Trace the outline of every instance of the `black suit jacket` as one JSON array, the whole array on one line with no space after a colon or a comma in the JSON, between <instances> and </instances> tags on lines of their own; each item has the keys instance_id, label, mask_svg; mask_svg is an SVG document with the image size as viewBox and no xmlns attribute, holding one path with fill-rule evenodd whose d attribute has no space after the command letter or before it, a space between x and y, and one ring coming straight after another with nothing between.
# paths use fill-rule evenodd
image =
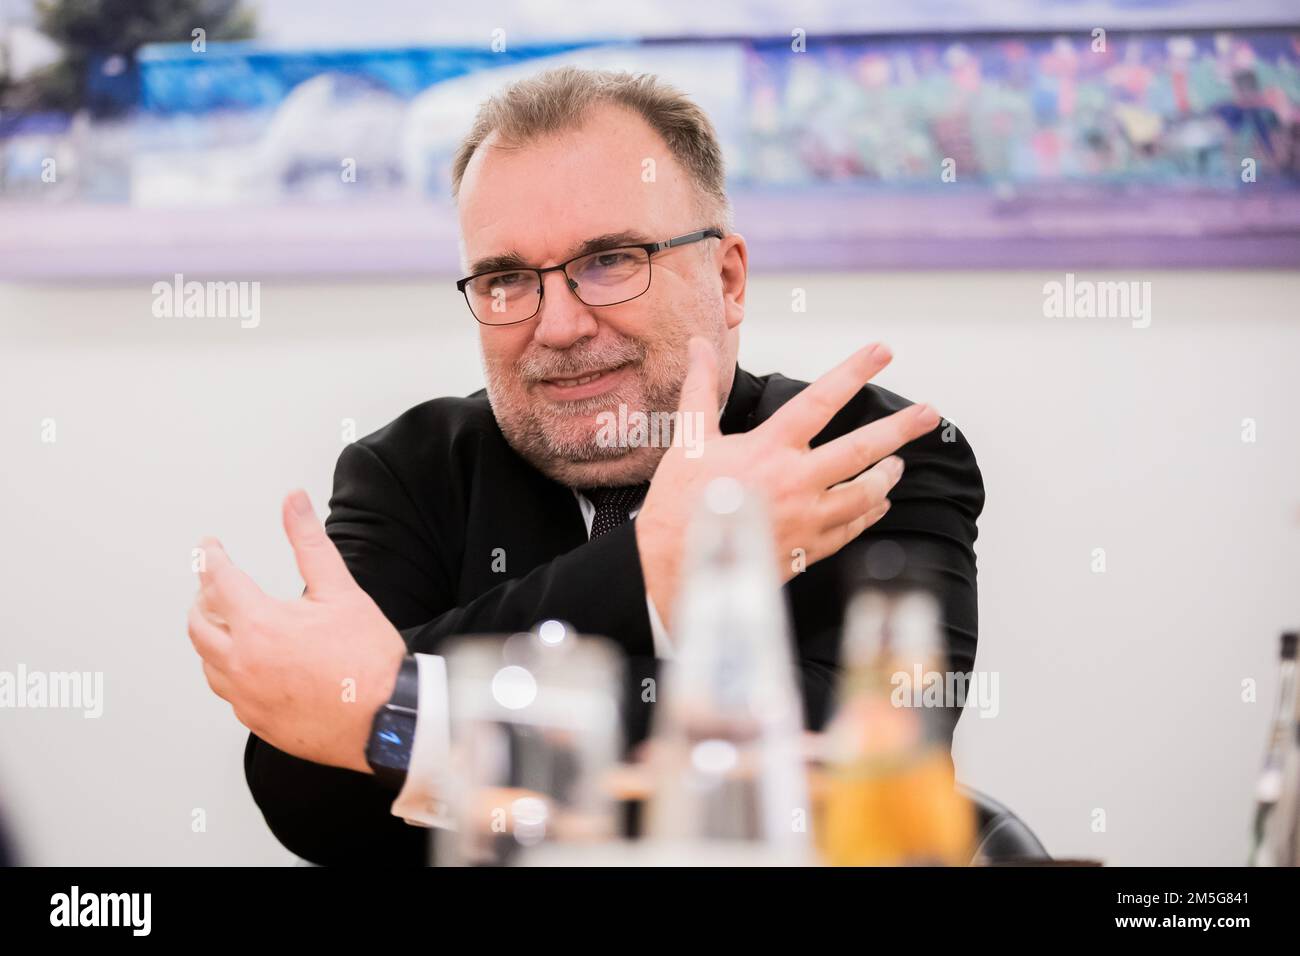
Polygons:
<instances>
[{"instance_id":1,"label":"black suit jacket","mask_svg":"<svg viewBox=\"0 0 1300 956\"><path fill-rule=\"evenodd\" d=\"M641 680L657 673L643 580L632 522L591 541L574 493L531 467L507 444L482 390L466 398L441 398L418 405L375 433L345 447L338 461L326 529L358 583L371 596L415 652L434 653L454 635L526 631L544 618L569 621L579 631L615 639L629 657L624 731L631 746L645 737L652 705L641 702ZM828 715L836 679L840 623L855 556L866 542L888 538L898 542L938 589L944 609L949 667L960 672L972 671L977 641L976 565L973 544L985 492L972 450L954 426L943 426L901 450L906 466L889 512L852 547L809 567L787 585L807 723L820 730ZM389 810L396 795L371 776L297 759L250 735L245 754L245 773L252 793L274 835L291 851L316 863L383 862L424 864L428 853L428 830L406 824ZM738 368L721 423L723 433L747 432L765 420L807 384L777 374L758 378ZM877 386L866 386L815 438L815 446L906 406L910 402ZM947 735L960 714L948 714Z\"/></svg>"}]
</instances>

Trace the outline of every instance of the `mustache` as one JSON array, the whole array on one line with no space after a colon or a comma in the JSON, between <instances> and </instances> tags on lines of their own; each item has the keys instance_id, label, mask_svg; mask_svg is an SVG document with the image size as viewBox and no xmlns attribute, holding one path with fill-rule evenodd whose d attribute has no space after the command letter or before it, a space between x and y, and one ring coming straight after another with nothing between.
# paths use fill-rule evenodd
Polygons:
<instances>
[{"instance_id":1,"label":"mustache","mask_svg":"<svg viewBox=\"0 0 1300 956\"><path fill-rule=\"evenodd\" d=\"M553 378L575 377L596 370L604 370L643 361L646 356L646 348L640 343L631 339L623 339L597 347L572 348L561 351L543 348L525 355L516 363L516 370L523 380L534 383Z\"/></svg>"}]
</instances>

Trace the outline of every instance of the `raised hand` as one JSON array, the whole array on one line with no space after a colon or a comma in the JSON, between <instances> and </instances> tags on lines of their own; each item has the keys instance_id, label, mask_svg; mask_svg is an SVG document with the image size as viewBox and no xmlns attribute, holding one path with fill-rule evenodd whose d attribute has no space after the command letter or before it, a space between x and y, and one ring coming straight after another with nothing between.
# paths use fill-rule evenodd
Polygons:
<instances>
[{"instance_id":1,"label":"raised hand","mask_svg":"<svg viewBox=\"0 0 1300 956\"><path fill-rule=\"evenodd\" d=\"M763 496L771 519L782 581L794 577L794 549L802 549L806 566L835 553L883 517L889 508L888 494L903 473L903 461L892 452L934 429L942 419L929 405L913 405L811 450L809 443L862 387L893 359L889 348L879 344L863 348L803 390L757 428L745 433L722 435L718 427L718 376L714 351L705 340L696 338L690 342L690 367L679 398L679 416L693 415L699 441L687 455L685 447L671 447L661 460L635 527L646 586L660 616L670 621L677 594L686 527L704 486L715 477L732 476Z\"/></svg>"},{"instance_id":2,"label":"raised hand","mask_svg":"<svg viewBox=\"0 0 1300 956\"><path fill-rule=\"evenodd\" d=\"M282 509L283 524L307 590L294 601L269 597L233 563L216 538L201 540L206 566L200 573L200 589L188 617L188 632L212 690L231 704L237 719L258 736L283 751L314 762L369 772L364 753L374 714L390 697L406 644L372 599L356 583L302 491L287 496Z\"/></svg>"}]
</instances>

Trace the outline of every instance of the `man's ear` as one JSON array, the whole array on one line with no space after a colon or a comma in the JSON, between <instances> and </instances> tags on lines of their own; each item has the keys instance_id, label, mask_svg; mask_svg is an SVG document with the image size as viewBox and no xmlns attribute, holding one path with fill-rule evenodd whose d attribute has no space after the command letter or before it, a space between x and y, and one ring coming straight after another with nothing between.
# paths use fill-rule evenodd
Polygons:
<instances>
[{"instance_id":1,"label":"man's ear","mask_svg":"<svg viewBox=\"0 0 1300 956\"><path fill-rule=\"evenodd\" d=\"M724 301L724 318L727 329L735 329L743 322L748 266L747 246L743 236L737 233L732 233L721 240L717 254Z\"/></svg>"}]
</instances>

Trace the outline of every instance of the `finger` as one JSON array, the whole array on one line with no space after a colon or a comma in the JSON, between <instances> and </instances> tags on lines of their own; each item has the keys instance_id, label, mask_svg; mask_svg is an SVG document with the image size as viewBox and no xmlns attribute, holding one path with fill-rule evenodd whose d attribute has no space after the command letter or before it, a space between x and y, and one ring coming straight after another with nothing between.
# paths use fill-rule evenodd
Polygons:
<instances>
[{"instance_id":1,"label":"finger","mask_svg":"<svg viewBox=\"0 0 1300 956\"><path fill-rule=\"evenodd\" d=\"M887 498L882 504L850 521L826 532L819 541L812 560L820 560L836 553L878 522L890 509L891 503Z\"/></svg>"},{"instance_id":2,"label":"finger","mask_svg":"<svg viewBox=\"0 0 1300 956\"><path fill-rule=\"evenodd\" d=\"M822 376L787 402L760 427L775 432L791 445L805 446L863 386L891 361L892 355L888 347L882 344L873 344L858 351L833 369Z\"/></svg>"},{"instance_id":3,"label":"finger","mask_svg":"<svg viewBox=\"0 0 1300 956\"><path fill-rule=\"evenodd\" d=\"M823 487L846 480L913 440L933 430L941 420L939 415L930 405L914 405L858 428L811 451L804 459L811 478Z\"/></svg>"},{"instance_id":4,"label":"finger","mask_svg":"<svg viewBox=\"0 0 1300 956\"><path fill-rule=\"evenodd\" d=\"M187 619L187 632L195 649L206 664L210 663L219 667L225 666L233 645L233 640L229 632L208 619L196 603L190 607Z\"/></svg>"},{"instance_id":5,"label":"finger","mask_svg":"<svg viewBox=\"0 0 1300 956\"><path fill-rule=\"evenodd\" d=\"M282 509L284 528L294 552L296 561L308 595L317 597L346 590L356 585L337 548L326 532L304 491L296 490L286 497Z\"/></svg>"},{"instance_id":6,"label":"finger","mask_svg":"<svg viewBox=\"0 0 1300 956\"><path fill-rule=\"evenodd\" d=\"M221 670L204 660L203 667L203 672L210 688L215 694L224 700L231 702L235 691L233 683L229 677Z\"/></svg>"},{"instance_id":7,"label":"finger","mask_svg":"<svg viewBox=\"0 0 1300 956\"><path fill-rule=\"evenodd\" d=\"M824 492L818 505L823 530L840 526L880 506L903 473L903 460L897 456L891 456L884 459L852 480L836 485Z\"/></svg>"},{"instance_id":8,"label":"finger","mask_svg":"<svg viewBox=\"0 0 1300 956\"><path fill-rule=\"evenodd\" d=\"M200 586L192 606L206 620L217 627L229 632L229 623L217 612L211 606L203 590Z\"/></svg>"},{"instance_id":9,"label":"finger","mask_svg":"<svg viewBox=\"0 0 1300 956\"><path fill-rule=\"evenodd\" d=\"M227 622L243 621L256 607L267 601L267 597L250 577L234 565L218 540L209 536L200 541L199 546L204 555L203 568L199 573L206 608Z\"/></svg>"},{"instance_id":10,"label":"finger","mask_svg":"<svg viewBox=\"0 0 1300 956\"><path fill-rule=\"evenodd\" d=\"M208 600L207 593L201 586L197 591L194 603L202 614L215 625L228 628L228 622L213 608Z\"/></svg>"},{"instance_id":11,"label":"finger","mask_svg":"<svg viewBox=\"0 0 1300 956\"><path fill-rule=\"evenodd\" d=\"M694 416L695 434L707 439L720 435L717 359L713 348L706 339L695 335L689 341L689 364L687 374L682 386L678 406L679 417Z\"/></svg>"}]
</instances>

